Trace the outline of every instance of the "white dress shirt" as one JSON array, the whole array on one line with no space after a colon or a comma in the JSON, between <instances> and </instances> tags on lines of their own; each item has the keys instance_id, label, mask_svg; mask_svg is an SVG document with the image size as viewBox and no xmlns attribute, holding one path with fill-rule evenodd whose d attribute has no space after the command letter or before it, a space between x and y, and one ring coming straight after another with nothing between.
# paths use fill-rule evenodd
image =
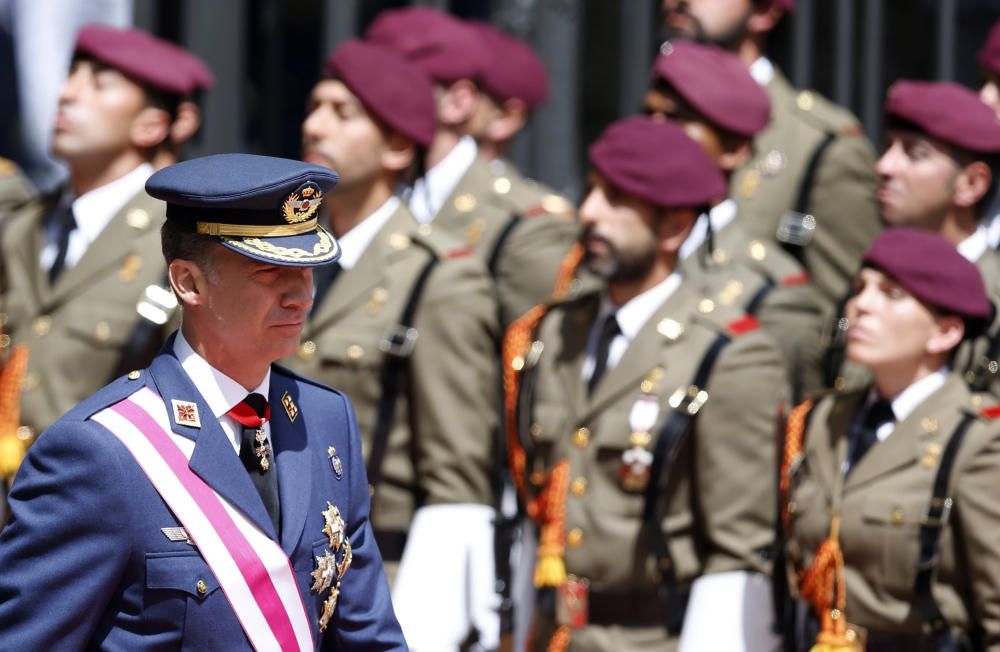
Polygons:
<instances>
[{"instance_id":1,"label":"white dress shirt","mask_svg":"<svg viewBox=\"0 0 1000 652\"><path fill-rule=\"evenodd\" d=\"M462 137L443 159L427 171L425 175L416 181L408 200L410 210L420 223L428 223L432 221L474 161L478 153L478 148L473 138L467 135Z\"/></svg>"},{"instance_id":2,"label":"white dress shirt","mask_svg":"<svg viewBox=\"0 0 1000 652\"><path fill-rule=\"evenodd\" d=\"M990 247L989 239L989 235L986 227L981 224L970 236L958 244L957 248L960 254L969 261L974 263L980 259Z\"/></svg>"},{"instance_id":3,"label":"white dress shirt","mask_svg":"<svg viewBox=\"0 0 1000 652\"><path fill-rule=\"evenodd\" d=\"M352 269L356 264L372 241L400 205L399 197L392 196L375 211L337 239L341 249L341 255L338 261L342 269Z\"/></svg>"},{"instance_id":4,"label":"white dress shirt","mask_svg":"<svg viewBox=\"0 0 1000 652\"><path fill-rule=\"evenodd\" d=\"M76 223L76 227L70 234L64 265L66 270L77 263L115 215L137 194L144 191L146 181L153 172L152 165L144 163L127 174L109 183L88 192L72 200L72 208ZM46 242L41 251L39 261L42 269L49 270L55 261L58 253L58 229L57 220L51 220L46 226Z\"/></svg>"},{"instance_id":5,"label":"white dress shirt","mask_svg":"<svg viewBox=\"0 0 1000 652\"><path fill-rule=\"evenodd\" d=\"M674 292L681 283L680 273L676 271L655 286L634 297L618 309L606 296L602 298L600 309L588 336L587 355L582 370L582 378L589 381L593 373L596 362L595 357L601 326L608 315L614 313L621 332L612 341L609 348L606 368L606 373L615 367L631 343L645 324L660 307Z\"/></svg>"},{"instance_id":6,"label":"white dress shirt","mask_svg":"<svg viewBox=\"0 0 1000 652\"><path fill-rule=\"evenodd\" d=\"M749 67L749 73L760 86L765 86L773 80L775 73L775 69L773 63L765 56L761 56L752 63Z\"/></svg>"},{"instance_id":7,"label":"white dress shirt","mask_svg":"<svg viewBox=\"0 0 1000 652\"><path fill-rule=\"evenodd\" d=\"M688 237L682 244L679 251L679 256L682 260L687 258L696 251L707 239L709 222L713 232L718 233L735 219L737 214L737 204L732 198L728 198L715 206L706 214L700 215L693 226L691 232Z\"/></svg>"},{"instance_id":8,"label":"white dress shirt","mask_svg":"<svg viewBox=\"0 0 1000 652\"><path fill-rule=\"evenodd\" d=\"M173 350L182 367L206 402L233 446L237 454L239 453L242 427L236 420L226 415L229 410L244 400L249 393L257 393L267 399L269 395L270 367L262 381L257 387L250 391L228 376L213 367L193 349L184 337L182 332L178 331L175 340ZM270 430L269 423L265 423L263 428L270 441Z\"/></svg>"}]
</instances>

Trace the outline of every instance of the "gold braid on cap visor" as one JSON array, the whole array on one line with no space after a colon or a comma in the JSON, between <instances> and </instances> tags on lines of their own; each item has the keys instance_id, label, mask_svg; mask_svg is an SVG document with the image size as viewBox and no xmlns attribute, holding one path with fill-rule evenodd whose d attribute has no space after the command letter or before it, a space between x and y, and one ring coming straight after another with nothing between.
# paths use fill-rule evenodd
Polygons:
<instances>
[{"instance_id":1,"label":"gold braid on cap visor","mask_svg":"<svg viewBox=\"0 0 1000 652\"><path fill-rule=\"evenodd\" d=\"M196 233L214 236L250 237L274 237L300 235L315 231L317 226L317 217L300 223L288 225L244 225L196 221Z\"/></svg>"}]
</instances>

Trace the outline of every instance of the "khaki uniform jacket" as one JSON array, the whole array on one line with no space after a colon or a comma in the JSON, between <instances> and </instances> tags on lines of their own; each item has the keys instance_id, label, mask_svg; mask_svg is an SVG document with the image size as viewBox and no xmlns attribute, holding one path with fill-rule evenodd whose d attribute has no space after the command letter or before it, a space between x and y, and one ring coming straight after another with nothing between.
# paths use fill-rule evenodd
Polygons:
<instances>
[{"instance_id":1,"label":"khaki uniform jacket","mask_svg":"<svg viewBox=\"0 0 1000 652\"><path fill-rule=\"evenodd\" d=\"M712 287L715 302L728 306L747 306L768 283L773 287L764 297L754 314L781 349L787 364L793 393L797 399L823 389L822 348L821 337L829 319L801 264L772 241L753 238L747 231L742 221L738 218L713 234L713 247L710 252L707 241L683 263L687 277Z\"/></svg>"},{"instance_id":2,"label":"khaki uniform jacket","mask_svg":"<svg viewBox=\"0 0 1000 652\"><path fill-rule=\"evenodd\" d=\"M11 336L11 345L28 344L29 357L21 394L21 439L30 440L72 407L107 383L119 364L124 349L142 316L136 310L148 286L161 284L165 273L159 230L165 216L165 204L142 192L133 197L113 218L76 264L64 270L51 288L46 271L39 266L39 255L44 243L44 222L47 206L35 201L13 215L0 235L0 260L6 285L0 302L5 318L4 331ZM151 345L154 355L168 333L161 328ZM147 365L151 357L135 361L134 368Z\"/></svg>"},{"instance_id":3,"label":"khaki uniform jacket","mask_svg":"<svg viewBox=\"0 0 1000 652\"><path fill-rule=\"evenodd\" d=\"M874 154L855 117L817 94L807 91L798 92L776 69L774 78L766 87L772 106L771 123L754 138L754 155L732 178L730 192L738 203L747 228L754 237L775 240L780 219L786 212L794 209L809 160L827 134L832 132L836 137L821 157L809 198L807 213L815 217L816 227L811 240L804 250L804 263L821 297L831 304L839 300L848 289L850 280L857 270L861 256L882 229L875 196Z\"/></svg>"},{"instance_id":4,"label":"khaki uniform jacket","mask_svg":"<svg viewBox=\"0 0 1000 652\"><path fill-rule=\"evenodd\" d=\"M592 589L658 586L659 574L648 535L640 534L644 497L643 489L629 490L623 484L623 454L632 447L630 413L644 394L653 398L660 412L650 431L654 436L671 413L670 400L677 390L687 391L708 348L742 312L715 305L694 283L685 281L648 320L616 365L599 380L590 398L581 375L590 327L599 309L600 293L591 293L552 307L535 337L545 346L535 366L527 370L521 386L519 412L529 418L530 448L535 452L527 467L533 477L563 459L570 461L570 488L566 500L566 572L588 580ZM763 553L773 542L774 492L774 415L779 398L786 392L786 374L780 351L765 331L755 330L734 337L717 359L704 389L709 395L668 473L664 526L679 583L688 584L701 574L740 569L769 572ZM605 628L590 626L573 632L571 649L647 649L671 640L665 628Z\"/></svg>"},{"instance_id":5,"label":"khaki uniform jacket","mask_svg":"<svg viewBox=\"0 0 1000 652\"><path fill-rule=\"evenodd\" d=\"M498 414L496 340L498 333L493 288L481 263L464 248L455 253L454 241L442 233L428 233L429 226L419 226L407 209L401 206L381 229L352 269L344 270L308 322L298 354L282 361L290 368L341 391L351 398L356 410L366 458L370 455L377 406L383 390L379 378L387 357L378 346L389 329L398 323L417 276L433 254L440 258L421 295L414 322L419 335L408 365L409 379L400 395L383 465L382 478L373 496L372 517L375 529L406 531L419 504L464 503L493 504L490 476L493 443Z\"/></svg>"},{"instance_id":6,"label":"khaki uniform jacket","mask_svg":"<svg viewBox=\"0 0 1000 652\"><path fill-rule=\"evenodd\" d=\"M521 177L509 166L493 166L482 157L477 157L434 217L433 225L457 237L475 249L478 256L489 266L496 255L490 273L495 278L502 326L506 325L534 306L548 301L551 296L561 262L578 238L578 227L568 201ZM513 218L518 220L496 256L497 244Z\"/></svg>"},{"instance_id":7,"label":"khaki uniform jacket","mask_svg":"<svg viewBox=\"0 0 1000 652\"><path fill-rule=\"evenodd\" d=\"M37 197L38 192L16 164L8 159L0 157L0 224L15 210Z\"/></svg>"},{"instance_id":8,"label":"khaki uniform jacket","mask_svg":"<svg viewBox=\"0 0 1000 652\"><path fill-rule=\"evenodd\" d=\"M975 262L982 275L989 297L997 311L992 324L986 333L960 348L956 358L960 364L969 363L970 367L966 377L971 383L979 377L992 379L988 385L989 391L995 396L1000 397L1000 370L997 366L997 359L1000 355L987 356L993 341L1000 339L1000 253L993 249L989 249Z\"/></svg>"},{"instance_id":9,"label":"khaki uniform jacket","mask_svg":"<svg viewBox=\"0 0 1000 652\"><path fill-rule=\"evenodd\" d=\"M986 629L985 649L1000 650L1000 546L996 545L1000 524L1000 504L997 500L997 480L1000 476L1000 422L981 415L982 407L995 399L970 393L959 375L955 375L896 426L890 437L872 447L843 481L840 538L845 563L847 621L875 631L920 634L922 622L913 607L912 596L919 550L919 523L928 505L942 452L963 415L978 414L960 447L951 472L951 494L955 504L941 537L941 553L932 590L948 623L961 631L974 621ZM853 421L865 408L866 390L827 396L813 409L803 445L804 455L791 477L791 499L794 503L790 555L793 560L800 554L805 569L820 544L828 534L831 520L827 510L839 483Z\"/></svg>"}]
</instances>

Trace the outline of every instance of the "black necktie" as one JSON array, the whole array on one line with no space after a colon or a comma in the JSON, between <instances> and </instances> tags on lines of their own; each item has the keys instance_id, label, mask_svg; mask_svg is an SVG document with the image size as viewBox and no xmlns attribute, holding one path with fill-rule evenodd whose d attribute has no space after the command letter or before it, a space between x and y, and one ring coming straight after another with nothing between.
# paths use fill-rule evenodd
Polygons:
<instances>
[{"instance_id":1,"label":"black necktie","mask_svg":"<svg viewBox=\"0 0 1000 652\"><path fill-rule=\"evenodd\" d=\"M251 393L239 404L226 413L242 425L242 430L239 456L244 465L268 512L276 531L280 533L280 505L278 493L277 475L272 449L264 434L263 425L269 418L270 411L266 400L261 394Z\"/></svg>"},{"instance_id":2,"label":"black necktie","mask_svg":"<svg viewBox=\"0 0 1000 652\"><path fill-rule=\"evenodd\" d=\"M49 277L50 285L54 283L65 266L66 257L71 233L78 227L70 204L63 210L61 206L57 208L54 215L57 230L56 237L56 242L57 252L55 260L49 270Z\"/></svg>"},{"instance_id":3,"label":"black necktie","mask_svg":"<svg viewBox=\"0 0 1000 652\"><path fill-rule=\"evenodd\" d=\"M602 375L606 371L610 346L615 337L622 333L614 313L607 315L604 321L599 332L595 355L595 362L593 372L588 382L588 395L592 393Z\"/></svg>"},{"instance_id":4,"label":"black necktie","mask_svg":"<svg viewBox=\"0 0 1000 652\"><path fill-rule=\"evenodd\" d=\"M849 464L848 473L852 470L869 449L878 442L877 431L882 425L895 421L890 402L880 397L869 407L863 419L854 432L853 440L850 444Z\"/></svg>"},{"instance_id":5,"label":"black necktie","mask_svg":"<svg viewBox=\"0 0 1000 652\"><path fill-rule=\"evenodd\" d=\"M330 264L321 266L313 269L315 292L310 315L315 313L322 301L333 285L342 270L342 266L338 261Z\"/></svg>"}]
</instances>

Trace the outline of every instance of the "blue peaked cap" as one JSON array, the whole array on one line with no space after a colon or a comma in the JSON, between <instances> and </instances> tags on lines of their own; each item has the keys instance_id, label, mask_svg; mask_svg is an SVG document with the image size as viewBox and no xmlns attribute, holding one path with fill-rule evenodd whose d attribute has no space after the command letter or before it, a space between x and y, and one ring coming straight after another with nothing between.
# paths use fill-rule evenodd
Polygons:
<instances>
[{"instance_id":1,"label":"blue peaked cap","mask_svg":"<svg viewBox=\"0 0 1000 652\"><path fill-rule=\"evenodd\" d=\"M333 236L318 223L319 209L325 193L333 189L338 181L336 172L324 167L288 159L246 154L220 154L193 159L175 164L153 174L146 183L146 193L167 203L167 219L182 225L186 230L211 236L231 250L259 261L289 266L307 267L332 263L340 257L340 248Z\"/></svg>"}]
</instances>

